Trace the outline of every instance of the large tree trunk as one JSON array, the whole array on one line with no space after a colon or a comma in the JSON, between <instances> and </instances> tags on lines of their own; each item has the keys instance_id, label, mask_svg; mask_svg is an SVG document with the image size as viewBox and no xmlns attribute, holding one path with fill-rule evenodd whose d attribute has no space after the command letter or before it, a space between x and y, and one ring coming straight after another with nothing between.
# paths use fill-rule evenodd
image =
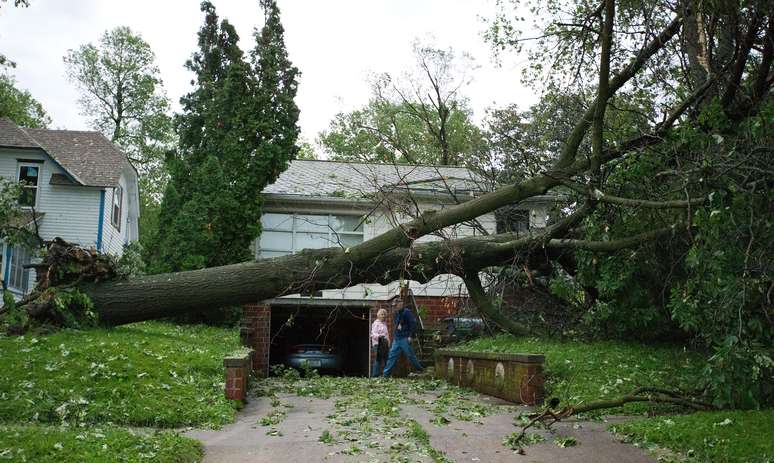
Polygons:
<instances>
[{"instance_id":1,"label":"large tree trunk","mask_svg":"<svg viewBox=\"0 0 774 463\"><path fill-rule=\"evenodd\" d=\"M165 317L185 312L218 308L226 305L254 302L287 294L330 288L341 288L365 282L391 282L402 278L425 282L440 274L469 275L487 267L503 265L538 248L551 259L555 250L582 248L602 252L612 252L625 247L631 247L674 232L674 227L667 227L620 240L597 242L546 238L563 223L535 235L504 234L416 244L410 248L394 248L371 259L353 260L349 251L333 248L304 251L294 255L192 271L163 274L81 285L81 289L90 296L102 323L115 325ZM473 289L479 299L481 291L480 286Z\"/></svg>"}]
</instances>

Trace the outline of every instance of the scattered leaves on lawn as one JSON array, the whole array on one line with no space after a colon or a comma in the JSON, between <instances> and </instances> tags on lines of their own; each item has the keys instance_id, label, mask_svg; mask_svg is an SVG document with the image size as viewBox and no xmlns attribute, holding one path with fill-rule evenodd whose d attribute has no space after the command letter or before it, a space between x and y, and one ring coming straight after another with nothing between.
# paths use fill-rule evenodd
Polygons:
<instances>
[{"instance_id":1,"label":"scattered leaves on lawn","mask_svg":"<svg viewBox=\"0 0 774 463\"><path fill-rule=\"evenodd\" d=\"M545 439L541 434L526 432L520 440L519 438L520 432L514 432L503 439L502 444L515 451L518 451L525 447L546 441Z\"/></svg>"},{"instance_id":2,"label":"scattered leaves on lawn","mask_svg":"<svg viewBox=\"0 0 774 463\"><path fill-rule=\"evenodd\" d=\"M578 445L578 443L576 439L572 437L560 437L562 436L555 438L554 442L558 447L563 448L573 447L577 445Z\"/></svg>"}]
</instances>

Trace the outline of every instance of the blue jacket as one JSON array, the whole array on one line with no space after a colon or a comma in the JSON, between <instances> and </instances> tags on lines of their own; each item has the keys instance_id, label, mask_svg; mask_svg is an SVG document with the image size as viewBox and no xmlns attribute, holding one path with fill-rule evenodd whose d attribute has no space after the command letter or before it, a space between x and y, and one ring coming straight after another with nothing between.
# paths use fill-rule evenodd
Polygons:
<instances>
[{"instance_id":1,"label":"blue jacket","mask_svg":"<svg viewBox=\"0 0 774 463\"><path fill-rule=\"evenodd\" d=\"M396 313L393 325L395 329L395 338L407 338L413 336L417 328L417 322L415 316L408 307L404 307ZM398 328L399 324L401 328Z\"/></svg>"}]
</instances>

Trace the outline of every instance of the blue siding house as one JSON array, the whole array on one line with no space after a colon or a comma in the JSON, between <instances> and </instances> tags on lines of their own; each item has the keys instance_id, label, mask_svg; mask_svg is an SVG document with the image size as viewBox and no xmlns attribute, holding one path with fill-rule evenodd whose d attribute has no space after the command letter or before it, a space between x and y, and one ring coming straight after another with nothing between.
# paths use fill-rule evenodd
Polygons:
<instances>
[{"instance_id":1,"label":"blue siding house","mask_svg":"<svg viewBox=\"0 0 774 463\"><path fill-rule=\"evenodd\" d=\"M8 118L0 118L0 177L26 183L19 205L28 211L29 226L36 226L43 241L57 237L102 252L121 255L123 246L138 239L139 198L137 173L124 153L98 132L21 128ZM17 298L30 291L34 283L34 271L26 268L36 257L22 247L9 245L0 241L0 277L3 287L11 290Z\"/></svg>"}]
</instances>

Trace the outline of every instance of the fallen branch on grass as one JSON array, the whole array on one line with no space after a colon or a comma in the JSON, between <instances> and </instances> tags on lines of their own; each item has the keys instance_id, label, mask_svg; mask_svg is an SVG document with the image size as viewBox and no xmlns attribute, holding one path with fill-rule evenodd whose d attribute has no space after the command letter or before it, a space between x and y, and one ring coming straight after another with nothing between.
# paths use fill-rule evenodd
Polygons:
<instances>
[{"instance_id":1,"label":"fallen branch on grass","mask_svg":"<svg viewBox=\"0 0 774 463\"><path fill-rule=\"evenodd\" d=\"M654 387L638 387L630 393L618 398L594 401L581 405L576 406L568 405L558 411L553 411L552 406L558 405L558 401L551 401L551 406L541 411L526 416L531 420L522 428L521 433L512 441L517 444L523 439L528 429L539 423L547 427L551 426L557 422L575 415L594 411L620 407L628 403L639 402L668 403L685 407L700 411L711 410L716 408L712 405L698 400L691 396L667 389Z\"/></svg>"}]
</instances>

